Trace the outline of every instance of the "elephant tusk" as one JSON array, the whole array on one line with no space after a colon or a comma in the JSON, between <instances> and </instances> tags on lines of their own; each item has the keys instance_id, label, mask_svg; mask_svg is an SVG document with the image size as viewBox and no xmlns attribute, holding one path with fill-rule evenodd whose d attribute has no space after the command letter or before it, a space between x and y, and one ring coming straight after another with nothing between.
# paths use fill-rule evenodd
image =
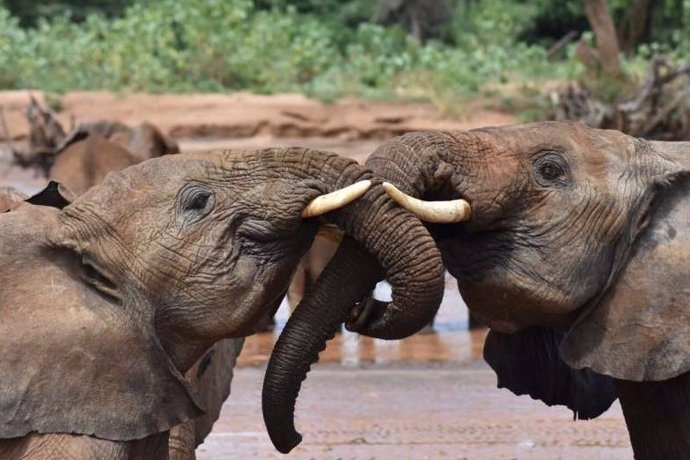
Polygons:
<instances>
[{"instance_id":1,"label":"elephant tusk","mask_svg":"<svg viewBox=\"0 0 690 460\"><path fill-rule=\"evenodd\" d=\"M382 185L387 194L398 204L409 211L422 221L433 223L456 223L468 220L471 215L471 208L468 202L462 199L446 201L426 201L415 198L401 191L391 183L385 182Z\"/></svg>"},{"instance_id":2,"label":"elephant tusk","mask_svg":"<svg viewBox=\"0 0 690 460\"><path fill-rule=\"evenodd\" d=\"M333 192L319 196L314 199L306 206L302 212L302 217L305 218L315 217L342 207L361 197L370 188L372 184L370 180L363 180Z\"/></svg>"}]
</instances>

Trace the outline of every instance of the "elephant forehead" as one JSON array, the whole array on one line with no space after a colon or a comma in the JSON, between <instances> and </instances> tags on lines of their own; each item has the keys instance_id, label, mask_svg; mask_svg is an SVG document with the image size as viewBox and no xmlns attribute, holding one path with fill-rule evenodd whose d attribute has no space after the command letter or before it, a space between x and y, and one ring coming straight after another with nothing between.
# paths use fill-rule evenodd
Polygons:
<instances>
[{"instance_id":1,"label":"elephant forehead","mask_svg":"<svg viewBox=\"0 0 690 460\"><path fill-rule=\"evenodd\" d=\"M512 157L517 161L528 159L542 151L553 150L564 154L574 171L584 175L590 179L599 179L605 182L616 182L631 164L637 152L635 139L618 131L596 129L577 123L551 122L542 122L529 124L474 130L475 134L486 144L491 145L503 158Z\"/></svg>"},{"instance_id":2,"label":"elephant forehead","mask_svg":"<svg viewBox=\"0 0 690 460\"><path fill-rule=\"evenodd\" d=\"M199 158L179 158L166 156L149 160L122 170L109 173L105 178L102 183L88 190L76 200L75 204L84 203L99 204L111 209L114 203L119 203L130 206L135 202L150 199L164 200L168 196L174 196L177 191L185 182L208 177L214 169L213 163L207 160Z\"/></svg>"}]
</instances>

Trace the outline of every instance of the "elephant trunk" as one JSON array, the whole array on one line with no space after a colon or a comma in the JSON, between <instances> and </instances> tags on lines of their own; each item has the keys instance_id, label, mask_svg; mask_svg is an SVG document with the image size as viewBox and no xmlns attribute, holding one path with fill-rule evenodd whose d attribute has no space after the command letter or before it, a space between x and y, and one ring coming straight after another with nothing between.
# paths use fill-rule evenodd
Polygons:
<instances>
[{"instance_id":1,"label":"elephant trunk","mask_svg":"<svg viewBox=\"0 0 690 460\"><path fill-rule=\"evenodd\" d=\"M346 208L329 216L348 235L332 260L292 315L278 341L270 358L264 382L262 403L265 423L272 441L280 452L287 453L302 440L294 425L294 407L301 385L311 365L341 324L349 318L355 303L365 297L383 276L391 283L393 302L379 317L369 318L366 328L373 335L390 339L405 337L419 330L433 318L441 302L444 285L444 271L440 255L431 237L419 220L393 203L378 183L366 195Z\"/></svg>"},{"instance_id":2,"label":"elephant trunk","mask_svg":"<svg viewBox=\"0 0 690 460\"><path fill-rule=\"evenodd\" d=\"M427 194L445 195L448 191L438 189L453 180L449 177L457 171L450 167L450 157L457 153L459 145L469 144L474 141L471 135L463 132L456 133L436 132L416 132L403 135L384 144L375 151L366 162L366 166L378 175L396 186L406 194L415 198L424 198ZM400 329L400 322L395 320L402 313L395 303L381 302L369 299L369 307L364 318L348 323L348 329L361 334L377 338L403 337L405 333L411 333L409 329ZM409 317L426 318L426 312L422 312L413 304L404 314ZM458 192L451 190L448 198L455 198L452 194Z\"/></svg>"},{"instance_id":3,"label":"elephant trunk","mask_svg":"<svg viewBox=\"0 0 690 460\"><path fill-rule=\"evenodd\" d=\"M312 364L318 360L318 354L326 347L326 342L332 338L342 323L348 319L353 305L370 291L375 283L360 283L350 279L354 273L366 280L374 280L380 276L379 270L372 264L358 264L356 260L370 258L369 254L350 238L346 237L343 241L334 258L346 250L351 255L345 263L329 264L311 289L306 292L303 299L289 319L275 346L267 367L262 392L262 406L264 421L273 444L280 453L288 453L301 442L302 438L295 428L294 419L295 404L302 384Z\"/></svg>"},{"instance_id":4,"label":"elephant trunk","mask_svg":"<svg viewBox=\"0 0 690 460\"><path fill-rule=\"evenodd\" d=\"M456 165L452 158L459 151L466 152L469 157L474 149L461 147L468 146L476 141L468 132L411 132L387 142L375 150L365 163L366 167L407 194L417 198L423 198L429 193L439 191L438 187L448 183L448 176L454 172L449 166L451 164L458 168L463 168L462 164Z\"/></svg>"}]
</instances>

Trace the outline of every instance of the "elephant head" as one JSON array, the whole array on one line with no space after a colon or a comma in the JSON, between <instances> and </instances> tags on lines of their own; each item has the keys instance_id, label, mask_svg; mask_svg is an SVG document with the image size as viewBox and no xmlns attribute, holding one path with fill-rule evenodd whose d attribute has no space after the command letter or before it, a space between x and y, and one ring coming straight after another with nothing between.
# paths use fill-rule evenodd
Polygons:
<instances>
[{"instance_id":1,"label":"elephant head","mask_svg":"<svg viewBox=\"0 0 690 460\"><path fill-rule=\"evenodd\" d=\"M580 407L573 399L584 399L568 390L571 384L588 393L600 385L609 396L599 408L584 410L592 417L610 405L613 392L609 379L582 368L626 380L663 380L690 370L690 334L687 307L690 302L690 144L650 142L613 131L596 130L577 124L551 122L459 132L408 133L379 147L367 161L367 166L401 191L413 199L449 201L464 198L471 206L471 218L465 222L428 224L449 272L458 279L458 286L473 315L492 328L484 355L499 374L499 384L544 400ZM375 317L385 316L386 305L378 302ZM398 200L422 218L419 208Z\"/></svg>"},{"instance_id":2,"label":"elephant head","mask_svg":"<svg viewBox=\"0 0 690 460\"><path fill-rule=\"evenodd\" d=\"M17 438L32 432L83 434L122 442L164 431L201 413L198 400L181 376L220 338L243 336L252 331L254 321L282 300L292 273L313 238L321 221L335 223L375 260L381 273L392 280L402 305L418 304L435 311L441 296L421 296L442 289L443 273L441 258L421 223L389 200L379 185L370 188L372 174L353 161L323 152L299 148L253 152L218 151L160 157L108 175L104 181L70 202L55 184L16 209L0 216L0 268L0 438ZM305 331L331 328L334 320L326 308L321 314L303 319ZM341 282L338 290L312 294L326 305L339 295L349 298L361 288ZM324 345L286 331L278 347L313 347L317 351ZM399 283L398 273L416 271L429 280L409 289ZM430 248L428 261L408 256L421 243ZM366 208L348 206L337 210L360 196L371 205ZM404 225L409 234L401 235L392 224ZM353 303L347 303L344 314L349 315Z\"/></svg>"}]
</instances>

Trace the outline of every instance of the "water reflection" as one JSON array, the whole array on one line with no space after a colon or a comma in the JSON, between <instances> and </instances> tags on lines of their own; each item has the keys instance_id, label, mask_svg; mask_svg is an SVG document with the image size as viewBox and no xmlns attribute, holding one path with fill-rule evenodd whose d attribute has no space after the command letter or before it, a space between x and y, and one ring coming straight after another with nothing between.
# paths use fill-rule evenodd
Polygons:
<instances>
[{"instance_id":1,"label":"water reflection","mask_svg":"<svg viewBox=\"0 0 690 460\"><path fill-rule=\"evenodd\" d=\"M319 363L338 364L344 367L383 366L394 366L398 364L409 364L467 362L481 359L486 330L468 330L468 314L467 309L458 292L455 280L447 275L446 292L434 325L434 333L418 334L403 340L387 341L369 338L344 330L329 342L325 350L320 354ZM272 333L257 334L248 338L238 362L238 366L263 366L267 362L274 344L289 315L289 310L285 301L276 316L276 331Z\"/></svg>"},{"instance_id":2,"label":"water reflection","mask_svg":"<svg viewBox=\"0 0 690 460\"><path fill-rule=\"evenodd\" d=\"M339 334L329 342L325 350L320 354L319 363L338 364L344 367L383 366L394 366L398 364L406 364L467 362L481 359L486 330L449 331L427 334L419 334L399 341L387 341L365 337L346 331ZM239 367L248 366L263 366L267 361L279 333L263 333L248 337L238 363Z\"/></svg>"}]
</instances>

